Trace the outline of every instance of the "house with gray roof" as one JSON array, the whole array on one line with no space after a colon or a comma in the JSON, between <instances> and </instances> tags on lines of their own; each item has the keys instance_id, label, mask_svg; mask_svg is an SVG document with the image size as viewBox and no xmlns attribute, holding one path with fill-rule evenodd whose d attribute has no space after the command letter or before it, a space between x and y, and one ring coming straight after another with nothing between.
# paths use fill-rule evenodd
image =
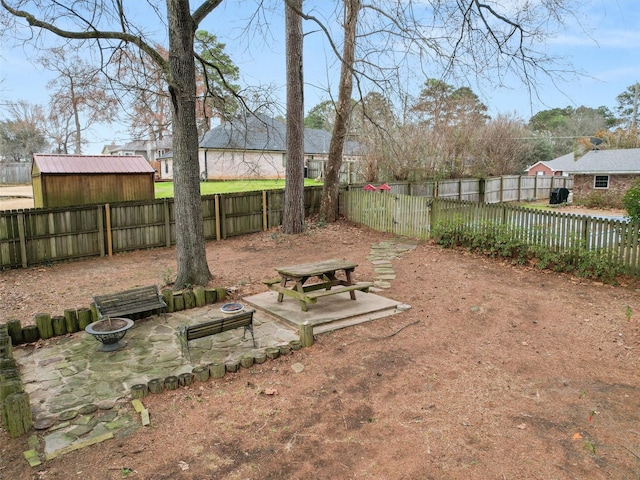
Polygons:
<instances>
[{"instance_id":1,"label":"house with gray roof","mask_svg":"<svg viewBox=\"0 0 640 480\"><path fill-rule=\"evenodd\" d=\"M199 144L200 175L202 180L211 179L218 180L252 178L250 179L284 178L286 169L286 124L269 116L248 114L248 115L227 121L205 133ZM317 164L327 161L331 137L331 133L323 130L304 128L304 154L305 168L314 164L314 171L323 171ZM357 142L347 141L344 148L343 162L356 162L360 157L362 149ZM168 155L159 158L161 164L160 171L163 179L173 178L172 156Z\"/></svg>"},{"instance_id":2,"label":"house with gray roof","mask_svg":"<svg viewBox=\"0 0 640 480\"><path fill-rule=\"evenodd\" d=\"M534 171L538 171L543 163L548 170L545 174L560 175L572 175L574 179L573 188L574 200L586 200L589 196L598 195L604 197L610 203L614 204L619 202L636 178L640 178L640 148L631 149L591 150L584 155L577 158L571 153L546 162L539 162L528 169L530 174Z\"/></svg>"},{"instance_id":3,"label":"house with gray roof","mask_svg":"<svg viewBox=\"0 0 640 480\"><path fill-rule=\"evenodd\" d=\"M155 161L161 156L171 151L172 147L172 136L167 136L158 140L137 140L121 145L112 144L103 146L102 155L125 156L133 156L138 155L142 156L148 161Z\"/></svg>"}]
</instances>

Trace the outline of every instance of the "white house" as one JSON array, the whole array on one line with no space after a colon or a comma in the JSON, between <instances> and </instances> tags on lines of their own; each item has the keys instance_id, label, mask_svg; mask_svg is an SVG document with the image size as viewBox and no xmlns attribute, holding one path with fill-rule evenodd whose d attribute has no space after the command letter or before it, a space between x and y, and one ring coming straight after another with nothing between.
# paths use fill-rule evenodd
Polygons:
<instances>
[{"instance_id":1,"label":"white house","mask_svg":"<svg viewBox=\"0 0 640 480\"><path fill-rule=\"evenodd\" d=\"M286 169L286 124L268 116L247 114L246 116L227 121L205 133L199 144L199 172L202 180L211 179L217 180L249 178L284 178ZM327 161L331 137L331 133L323 130L305 128L304 149L305 167L312 162ZM171 154L159 157L161 179L173 179L173 158ZM347 141L344 150L344 162L352 162L360 159L360 147L357 142Z\"/></svg>"},{"instance_id":2,"label":"white house","mask_svg":"<svg viewBox=\"0 0 640 480\"><path fill-rule=\"evenodd\" d=\"M136 140L123 145L117 145L113 144L104 146L101 153L105 155L126 156L139 155L143 156L148 162L157 161L159 157L171 152L172 148L172 136L167 136L160 140Z\"/></svg>"}]
</instances>

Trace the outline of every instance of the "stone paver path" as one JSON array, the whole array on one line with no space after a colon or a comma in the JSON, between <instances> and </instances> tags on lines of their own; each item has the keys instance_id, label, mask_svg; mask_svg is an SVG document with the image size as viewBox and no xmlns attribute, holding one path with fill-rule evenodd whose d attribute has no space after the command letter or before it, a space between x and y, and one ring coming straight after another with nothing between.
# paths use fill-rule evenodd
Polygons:
<instances>
[{"instance_id":1,"label":"stone paver path","mask_svg":"<svg viewBox=\"0 0 640 480\"><path fill-rule=\"evenodd\" d=\"M375 277L373 286L381 289L391 288L391 282L396 276L393 267L392 261L411 251L416 248L416 244L406 239L390 240L381 242L372 246L371 251L368 258L374 266Z\"/></svg>"}]
</instances>

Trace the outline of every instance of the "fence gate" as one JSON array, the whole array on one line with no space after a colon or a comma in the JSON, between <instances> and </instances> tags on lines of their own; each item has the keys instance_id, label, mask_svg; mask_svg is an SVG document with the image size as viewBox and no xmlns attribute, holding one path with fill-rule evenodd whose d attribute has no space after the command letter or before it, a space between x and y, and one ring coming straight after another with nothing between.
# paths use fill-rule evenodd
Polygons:
<instances>
[{"instance_id":1,"label":"fence gate","mask_svg":"<svg viewBox=\"0 0 640 480\"><path fill-rule=\"evenodd\" d=\"M378 192L356 191L343 192L347 199L349 220L365 225L376 230L399 235L423 239L429 238L430 210L431 199L424 197L415 197Z\"/></svg>"},{"instance_id":2,"label":"fence gate","mask_svg":"<svg viewBox=\"0 0 640 480\"><path fill-rule=\"evenodd\" d=\"M392 220L393 226L393 233L398 235L423 239L428 239L430 234L430 228L431 200L425 197L415 197L403 195L393 195L393 216Z\"/></svg>"}]
</instances>

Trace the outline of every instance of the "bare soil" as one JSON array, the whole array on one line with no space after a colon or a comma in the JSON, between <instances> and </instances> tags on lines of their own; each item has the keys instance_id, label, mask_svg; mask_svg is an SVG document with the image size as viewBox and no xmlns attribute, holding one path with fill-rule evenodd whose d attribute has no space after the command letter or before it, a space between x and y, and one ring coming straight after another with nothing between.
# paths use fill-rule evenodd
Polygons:
<instances>
[{"instance_id":1,"label":"bare soil","mask_svg":"<svg viewBox=\"0 0 640 480\"><path fill-rule=\"evenodd\" d=\"M67 454L31 470L23 457L28 437L12 439L0 430L0 478L5 479L435 479L639 479L640 466L640 284L623 279L615 286L538 270L425 243L392 263L397 276L390 289L378 293L413 306L409 311L317 337L315 345L226 377L144 398L152 423L126 436ZM66 308L88 306L93 294L111 292L140 285L170 281L176 265L175 249L159 249L0 273L0 319L18 318L27 323L41 310L60 315ZM275 266L332 258L343 258L357 262L356 279L363 282L374 278L373 264L367 259L372 245L393 237L341 222L288 237L277 230L207 244L207 255L214 278L210 285L230 287L237 297L267 290L260 280L273 277ZM300 374L291 369L296 362L305 366Z\"/></svg>"}]
</instances>

